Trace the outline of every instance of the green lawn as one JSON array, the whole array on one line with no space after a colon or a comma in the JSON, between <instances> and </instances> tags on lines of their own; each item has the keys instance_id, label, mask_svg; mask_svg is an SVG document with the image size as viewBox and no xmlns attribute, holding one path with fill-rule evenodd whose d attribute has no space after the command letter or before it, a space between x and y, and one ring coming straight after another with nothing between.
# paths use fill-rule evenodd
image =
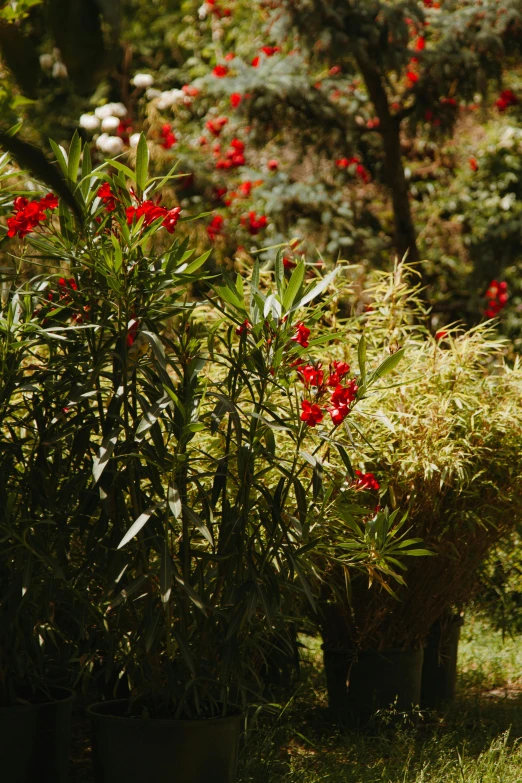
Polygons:
<instances>
[{"instance_id":1,"label":"green lawn","mask_svg":"<svg viewBox=\"0 0 522 783\"><path fill-rule=\"evenodd\" d=\"M318 640L305 637L308 648L304 680L297 696L270 731L260 729L243 753L244 768L241 783L323 783L485 783L520 783L522 777L522 638L510 639L492 631L485 622L469 617L464 628L459 653L459 690L457 702L448 712L426 719L419 728L404 727L397 731L375 730L364 736L333 730L324 715L325 698Z\"/></svg>"}]
</instances>

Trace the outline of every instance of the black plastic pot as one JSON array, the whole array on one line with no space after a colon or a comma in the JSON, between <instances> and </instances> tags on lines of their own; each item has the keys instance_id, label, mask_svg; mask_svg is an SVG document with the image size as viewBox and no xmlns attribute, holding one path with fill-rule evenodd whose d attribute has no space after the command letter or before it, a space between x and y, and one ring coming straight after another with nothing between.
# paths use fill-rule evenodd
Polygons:
<instances>
[{"instance_id":1,"label":"black plastic pot","mask_svg":"<svg viewBox=\"0 0 522 783\"><path fill-rule=\"evenodd\" d=\"M353 662L348 674L348 714L351 721L360 726L366 725L377 711L392 708L398 713L409 713L420 704L423 657L423 649L415 650L390 649L381 651L368 650L359 652Z\"/></svg>"},{"instance_id":2,"label":"black plastic pot","mask_svg":"<svg viewBox=\"0 0 522 783\"><path fill-rule=\"evenodd\" d=\"M425 709L437 709L454 699L456 686L458 645L460 637L460 631L463 624L463 617L455 616L446 621L440 620L432 626L425 649L422 676L421 699L421 706Z\"/></svg>"},{"instance_id":3,"label":"black plastic pot","mask_svg":"<svg viewBox=\"0 0 522 783\"><path fill-rule=\"evenodd\" d=\"M87 710L92 723L92 748L95 783L115 783L120 780L129 783L143 783L147 781L160 781L164 783L235 783L242 716L199 720L160 720L129 717L126 713L128 705L127 700L114 700L91 705Z\"/></svg>"},{"instance_id":4,"label":"black plastic pot","mask_svg":"<svg viewBox=\"0 0 522 783\"><path fill-rule=\"evenodd\" d=\"M323 644L323 657L327 688L328 706L329 710L333 717L344 717L347 713L349 704L348 699L348 675L353 659L353 652L348 652L345 650L333 648L329 648Z\"/></svg>"},{"instance_id":5,"label":"black plastic pot","mask_svg":"<svg viewBox=\"0 0 522 783\"><path fill-rule=\"evenodd\" d=\"M410 712L420 704L423 650L408 650L393 649L378 651L369 650L352 652L323 649L327 682L329 706L332 715L358 727L365 727L378 710L385 710L391 708L398 713Z\"/></svg>"},{"instance_id":6,"label":"black plastic pot","mask_svg":"<svg viewBox=\"0 0 522 783\"><path fill-rule=\"evenodd\" d=\"M54 783L67 783L71 734L71 723L74 694L67 688L51 688L50 695L56 700L42 703L0 708L0 778L9 783L33 783L40 780L48 780Z\"/></svg>"}]
</instances>

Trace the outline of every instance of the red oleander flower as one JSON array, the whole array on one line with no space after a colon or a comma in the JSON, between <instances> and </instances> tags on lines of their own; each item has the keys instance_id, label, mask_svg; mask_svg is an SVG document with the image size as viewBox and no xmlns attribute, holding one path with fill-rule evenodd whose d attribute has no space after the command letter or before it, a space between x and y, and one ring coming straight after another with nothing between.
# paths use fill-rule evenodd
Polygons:
<instances>
[{"instance_id":1,"label":"red oleander flower","mask_svg":"<svg viewBox=\"0 0 522 783\"><path fill-rule=\"evenodd\" d=\"M472 157L468 160L470 168L474 173L478 170L479 166L477 161L476 158Z\"/></svg>"},{"instance_id":2,"label":"red oleander flower","mask_svg":"<svg viewBox=\"0 0 522 783\"><path fill-rule=\"evenodd\" d=\"M407 81L408 81L408 85L410 88L414 86L417 82L419 78L418 74L410 70L409 70L406 75Z\"/></svg>"},{"instance_id":3,"label":"red oleander flower","mask_svg":"<svg viewBox=\"0 0 522 783\"><path fill-rule=\"evenodd\" d=\"M247 318L241 325L239 325L236 329L236 334L241 336L251 329L251 325Z\"/></svg>"},{"instance_id":4,"label":"red oleander flower","mask_svg":"<svg viewBox=\"0 0 522 783\"><path fill-rule=\"evenodd\" d=\"M296 262L292 261L290 258L285 256L284 258L283 256L283 267L286 269L290 270L294 269L297 265Z\"/></svg>"},{"instance_id":5,"label":"red oleander flower","mask_svg":"<svg viewBox=\"0 0 522 783\"><path fill-rule=\"evenodd\" d=\"M337 406L329 409L330 416L333 424L337 426L342 423L351 410L345 405L338 404Z\"/></svg>"},{"instance_id":6,"label":"red oleander flower","mask_svg":"<svg viewBox=\"0 0 522 783\"><path fill-rule=\"evenodd\" d=\"M220 215L215 215L212 219L211 223L207 228L207 232L210 240L214 242L218 236L222 236L222 230L224 222L224 218Z\"/></svg>"},{"instance_id":7,"label":"red oleander flower","mask_svg":"<svg viewBox=\"0 0 522 783\"><path fill-rule=\"evenodd\" d=\"M228 61L232 61L235 57L235 53L231 52L230 52L225 55L225 60Z\"/></svg>"},{"instance_id":8,"label":"red oleander flower","mask_svg":"<svg viewBox=\"0 0 522 783\"><path fill-rule=\"evenodd\" d=\"M268 57L270 57L277 53L281 52L281 48L278 46L262 46L261 51Z\"/></svg>"},{"instance_id":9,"label":"red oleander flower","mask_svg":"<svg viewBox=\"0 0 522 783\"><path fill-rule=\"evenodd\" d=\"M279 166L279 162L274 159L272 159L267 162L267 168L272 171L273 171L277 170Z\"/></svg>"},{"instance_id":10,"label":"red oleander flower","mask_svg":"<svg viewBox=\"0 0 522 783\"><path fill-rule=\"evenodd\" d=\"M7 219L7 223L8 229L7 236L12 237L18 236L22 238L32 231L41 223L48 219L47 211L56 209L58 205L58 199L54 194L50 193L39 200L30 200L21 196L15 198L13 205L15 213Z\"/></svg>"},{"instance_id":11,"label":"red oleander flower","mask_svg":"<svg viewBox=\"0 0 522 783\"><path fill-rule=\"evenodd\" d=\"M211 132L214 137L218 137L221 133L224 127L228 122L228 117L220 117L213 120L208 120L206 123L206 128Z\"/></svg>"},{"instance_id":12,"label":"red oleander flower","mask_svg":"<svg viewBox=\"0 0 522 783\"><path fill-rule=\"evenodd\" d=\"M339 386L342 380L350 371L350 366L346 362L334 361L330 368L330 374L327 382L327 386L335 388Z\"/></svg>"},{"instance_id":13,"label":"red oleander flower","mask_svg":"<svg viewBox=\"0 0 522 783\"><path fill-rule=\"evenodd\" d=\"M345 386L339 385L335 387L330 399L332 410L337 412L336 416L340 415L344 418L348 414L350 405L355 401L357 395L358 387L355 380L349 380Z\"/></svg>"},{"instance_id":14,"label":"red oleander flower","mask_svg":"<svg viewBox=\"0 0 522 783\"><path fill-rule=\"evenodd\" d=\"M332 76L338 75L341 71L341 67L338 65L333 65L329 70L329 75Z\"/></svg>"},{"instance_id":15,"label":"red oleander flower","mask_svg":"<svg viewBox=\"0 0 522 783\"><path fill-rule=\"evenodd\" d=\"M175 144L177 140L175 135L172 130L172 126L167 123L162 126L160 130L160 134L163 140L161 143L161 147L165 149L170 149Z\"/></svg>"},{"instance_id":16,"label":"red oleander flower","mask_svg":"<svg viewBox=\"0 0 522 783\"><path fill-rule=\"evenodd\" d=\"M266 228L267 224L267 220L266 216L261 216L257 217L255 211L250 211L247 217L243 216L241 219L241 223L245 226L251 235L257 235L261 229Z\"/></svg>"},{"instance_id":17,"label":"red oleander flower","mask_svg":"<svg viewBox=\"0 0 522 783\"><path fill-rule=\"evenodd\" d=\"M421 36L419 37L418 37L415 44L415 48L417 51L421 51L425 49L426 43L425 38Z\"/></svg>"},{"instance_id":18,"label":"red oleander flower","mask_svg":"<svg viewBox=\"0 0 522 783\"><path fill-rule=\"evenodd\" d=\"M182 90L185 94L186 95L190 97L195 97L199 95L200 90L197 88L187 84L186 84L182 86Z\"/></svg>"},{"instance_id":19,"label":"red oleander flower","mask_svg":"<svg viewBox=\"0 0 522 783\"><path fill-rule=\"evenodd\" d=\"M232 93L230 96L230 103L233 108L237 108L241 102L243 96L239 93L235 92L237 93Z\"/></svg>"},{"instance_id":20,"label":"red oleander flower","mask_svg":"<svg viewBox=\"0 0 522 783\"><path fill-rule=\"evenodd\" d=\"M489 318L496 317L505 306L508 300L507 285L505 281L499 283L494 279L490 284L485 294L486 302L485 316Z\"/></svg>"},{"instance_id":21,"label":"red oleander flower","mask_svg":"<svg viewBox=\"0 0 522 783\"><path fill-rule=\"evenodd\" d=\"M110 212L115 211L116 207L116 201L118 200L111 190L110 184L106 182L97 190L97 195L101 200L105 207L106 211Z\"/></svg>"},{"instance_id":22,"label":"red oleander flower","mask_svg":"<svg viewBox=\"0 0 522 783\"><path fill-rule=\"evenodd\" d=\"M446 339L449 335L448 331L444 329L440 329L442 330L438 330L435 334L435 339L439 341Z\"/></svg>"},{"instance_id":23,"label":"red oleander flower","mask_svg":"<svg viewBox=\"0 0 522 783\"><path fill-rule=\"evenodd\" d=\"M307 365L298 369L298 373L306 386L311 386L320 387L323 385L324 375L323 371L319 366Z\"/></svg>"},{"instance_id":24,"label":"red oleander flower","mask_svg":"<svg viewBox=\"0 0 522 783\"><path fill-rule=\"evenodd\" d=\"M517 97L513 91L508 89L501 92L499 97L495 103L496 106L500 112L504 112L508 108L514 105L517 105L519 101Z\"/></svg>"},{"instance_id":25,"label":"red oleander flower","mask_svg":"<svg viewBox=\"0 0 522 783\"><path fill-rule=\"evenodd\" d=\"M377 490L381 487L378 482L373 473L363 473L357 469L355 472L357 478L355 481L355 488L359 490Z\"/></svg>"},{"instance_id":26,"label":"red oleander flower","mask_svg":"<svg viewBox=\"0 0 522 783\"><path fill-rule=\"evenodd\" d=\"M313 404L304 399L301 403L302 412L299 418L303 421L310 427L314 427L323 420L323 413L317 404Z\"/></svg>"},{"instance_id":27,"label":"red oleander flower","mask_svg":"<svg viewBox=\"0 0 522 783\"><path fill-rule=\"evenodd\" d=\"M305 348L309 346L308 338L310 334L310 329L305 326L303 322L298 322L295 327L296 329L296 334L290 339Z\"/></svg>"},{"instance_id":28,"label":"red oleander flower","mask_svg":"<svg viewBox=\"0 0 522 783\"><path fill-rule=\"evenodd\" d=\"M220 64L215 66L212 72L213 76L217 78L222 78L228 75L229 70L227 66Z\"/></svg>"},{"instance_id":29,"label":"red oleander flower","mask_svg":"<svg viewBox=\"0 0 522 783\"><path fill-rule=\"evenodd\" d=\"M261 57L257 56L253 58L251 62L252 67L258 67L258 66L260 62L260 58Z\"/></svg>"},{"instance_id":30,"label":"red oleander flower","mask_svg":"<svg viewBox=\"0 0 522 783\"><path fill-rule=\"evenodd\" d=\"M137 207L133 206L126 208L126 212L127 224L130 225L144 216L144 227L148 226L161 217L163 217L162 225L169 233L173 233L180 216L181 210L179 206L169 210L147 199Z\"/></svg>"},{"instance_id":31,"label":"red oleander flower","mask_svg":"<svg viewBox=\"0 0 522 783\"><path fill-rule=\"evenodd\" d=\"M140 321L133 317L129 323L127 335L126 340L126 344L129 348L135 341L138 331Z\"/></svg>"}]
</instances>

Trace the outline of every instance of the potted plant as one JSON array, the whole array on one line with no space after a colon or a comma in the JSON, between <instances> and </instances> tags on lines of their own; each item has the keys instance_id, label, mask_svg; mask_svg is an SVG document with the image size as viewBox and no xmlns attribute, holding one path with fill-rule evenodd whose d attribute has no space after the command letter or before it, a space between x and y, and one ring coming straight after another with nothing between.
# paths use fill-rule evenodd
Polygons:
<instances>
[{"instance_id":1,"label":"potted plant","mask_svg":"<svg viewBox=\"0 0 522 783\"><path fill-rule=\"evenodd\" d=\"M406 583L394 586L392 595L375 582L369 590L366 580L356 575L350 585L350 599L344 602L342 635L348 651L379 653L394 649L419 650L425 644L432 626L453 606L464 607L474 594L478 567L496 541L513 530L518 521L520 476L522 469L519 446L522 423L518 402L522 377L517 364L511 368L504 363L503 346L488 323L466 332L453 328L432 337L423 324L423 311L402 264L389 276L382 274L366 293L370 305L362 322L375 349L384 336L393 343L405 346L409 360L407 377L400 380L395 392L379 400L369 397L364 404L363 442L359 450L360 458L380 479L379 501L393 509L407 509L410 534L421 539L434 556L410 563ZM354 318L347 323L354 344L361 327ZM355 688L353 671L348 690Z\"/></svg>"}]
</instances>

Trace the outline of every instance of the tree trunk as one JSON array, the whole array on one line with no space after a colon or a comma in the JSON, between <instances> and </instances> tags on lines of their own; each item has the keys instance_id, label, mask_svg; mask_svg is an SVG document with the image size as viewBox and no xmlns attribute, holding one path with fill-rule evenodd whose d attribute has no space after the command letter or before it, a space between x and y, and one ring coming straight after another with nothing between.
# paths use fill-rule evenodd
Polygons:
<instances>
[{"instance_id":1,"label":"tree trunk","mask_svg":"<svg viewBox=\"0 0 522 783\"><path fill-rule=\"evenodd\" d=\"M409 190L403 167L400 144L400 120L392 116L388 103L388 99L379 71L361 55L357 57L357 62L380 123L379 128L382 137L385 157L387 182L391 192L395 226L395 246L400 257L408 253L408 261L417 261L419 257L414 226L410 207Z\"/></svg>"}]
</instances>

